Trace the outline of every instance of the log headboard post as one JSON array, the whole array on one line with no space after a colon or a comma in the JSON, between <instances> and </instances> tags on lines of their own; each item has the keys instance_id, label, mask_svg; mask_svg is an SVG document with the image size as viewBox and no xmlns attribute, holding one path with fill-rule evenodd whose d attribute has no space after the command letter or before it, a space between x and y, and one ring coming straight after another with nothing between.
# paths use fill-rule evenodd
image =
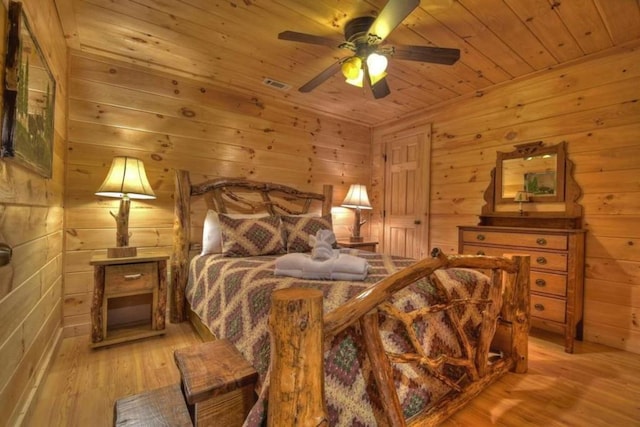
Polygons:
<instances>
[{"instance_id":1,"label":"log headboard post","mask_svg":"<svg viewBox=\"0 0 640 427\"><path fill-rule=\"evenodd\" d=\"M323 187L323 193L324 199L322 203L322 216L331 214L332 203L333 197L333 186L331 185L325 184Z\"/></svg>"},{"instance_id":2,"label":"log headboard post","mask_svg":"<svg viewBox=\"0 0 640 427\"><path fill-rule=\"evenodd\" d=\"M190 236L190 209L191 185L188 172L183 170L176 170L175 177L174 204L174 233L172 267L171 282L172 286L170 312L171 323L176 323L184 321L186 317L185 302L185 287L187 282Z\"/></svg>"}]
</instances>

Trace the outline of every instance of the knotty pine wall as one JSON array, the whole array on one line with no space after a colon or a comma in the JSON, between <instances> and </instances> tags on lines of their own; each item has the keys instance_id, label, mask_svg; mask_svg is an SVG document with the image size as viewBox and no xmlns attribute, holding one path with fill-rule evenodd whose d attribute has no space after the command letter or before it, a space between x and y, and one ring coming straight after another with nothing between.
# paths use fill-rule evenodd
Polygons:
<instances>
[{"instance_id":1,"label":"knotty pine wall","mask_svg":"<svg viewBox=\"0 0 640 427\"><path fill-rule=\"evenodd\" d=\"M259 99L242 93L109 60L73 52L70 57L69 114L66 196L64 322L66 335L88 334L93 278L90 257L115 245L115 223L109 212L118 210L118 201L93 195L106 175L113 155L135 156L142 159L157 199L149 201L132 200L130 220L131 244L141 251L152 250L172 251L174 169L190 170L193 183L221 176L240 177L292 185L305 190L322 192L322 184L334 184L334 205L339 206L351 183L370 181L370 129L365 126L297 109L273 98ZM347 236L352 217L348 209L336 208L334 215L337 236ZM194 233L201 233L198 223L205 218L204 202L195 207L196 225Z\"/></svg>"},{"instance_id":2,"label":"knotty pine wall","mask_svg":"<svg viewBox=\"0 0 640 427\"><path fill-rule=\"evenodd\" d=\"M56 79L55 134L52 179L46 179L7 159L0 159L0 241L8 244L14 249L11 264L0 268L0 424L18 425L46 368L49 359L61 337L61 325L63 250L63 195L66 128L67 66L66 46L53 1L23 0L23 8ZM0 12L0 32L4 31L6 23L6 3ZM0 57L4 60L5 42L0 44Z\"/></svg>"},{"instance_id":3,"label":"knotty pine wall","mask_svg":"<svg viewBox=\"0 0 640 427\"><path fill-rule=\"evenodd\" d=\"M407 128L424 123L432 123L430 248L439 247L448 253L457 253L457 225L476 225L491 172L496 163L496 151L511 151L514 144L541 140L550 145L567 140L569 157L576 164L575 177L583 191L584 226L587 230L584 332L584 339L640 353L640 178L640 40L572 64L532 75L519 81L493 88L469 98L374 129L374 134L387 132L395 128ZM373 183L383 183L382 167L374 157ZM375 145L372 152L382 152Z\"/></svg>"}]
</instances>

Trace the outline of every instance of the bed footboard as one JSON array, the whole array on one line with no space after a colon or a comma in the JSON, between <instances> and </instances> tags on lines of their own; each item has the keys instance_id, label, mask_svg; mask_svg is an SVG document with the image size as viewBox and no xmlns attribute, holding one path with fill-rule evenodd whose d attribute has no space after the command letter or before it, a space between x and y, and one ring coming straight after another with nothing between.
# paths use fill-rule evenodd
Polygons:
<instances>
[{"instance_id":1,"label":"bed footboard","mask_svg":"<svg viewBox=\"0 0 640 427\"><path fill-rule=\"evenodd\" d=\"M268 426L275 426L286 420L296 420L296 425L309 426L329 425L324 401L322 352L317 350L350 325L359 323L364 336L367 354L372 365L375 382L385 413L382 423L394 426L417 425L434 425L448 417L507 371L527 372L527 339L529 328L529 257L524 255L509 255L504 257L448 256L439 253L436 258L425 259L384 279L323 317L322 300L317 291L306 289L285 289L273 292L270 324L272 331L271 366L268 413ZM460 333L463 350L462 357L442 355L435 359L427 356L417 344L412 352L403 354L389 353L384 349L378 329L378 309L386 315L396 316L405 326L407 333L411 336L413 318L384 303L394 293L441 268L467 268L489 270L492 281L489 300L459 299L450 298L448 303L421 309L415 316L427 316L433 313L445 311L456 328L461 329L462 325L456 323L455 306L467 304L484 304L478 341L473 345ZM392 363L417 363L429 373L451 387L452 392L406 421L401 409L392 374ZM465 370L465 382L456 382L448 377L438 368L445 363Z\"/></svg>"}]
</instances>

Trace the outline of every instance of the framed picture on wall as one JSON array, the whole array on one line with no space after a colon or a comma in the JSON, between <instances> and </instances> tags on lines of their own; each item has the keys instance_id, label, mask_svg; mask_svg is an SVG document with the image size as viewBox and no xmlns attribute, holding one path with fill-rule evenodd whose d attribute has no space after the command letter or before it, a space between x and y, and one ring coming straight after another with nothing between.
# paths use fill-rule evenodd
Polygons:
<instances>
[{"instance_id":1,"label":"framed picture on wall","mask_svg":"<svg viewBox=\"0 0 640 427\"><path fill-rule=\"evenodd\" d=\"M56 83L23 11L21 2L11 2L9 4L4 80L1 145L0 157L12 159L46 178L51 178L53 153L55 94Z\"/></svg>"}]
</instances>

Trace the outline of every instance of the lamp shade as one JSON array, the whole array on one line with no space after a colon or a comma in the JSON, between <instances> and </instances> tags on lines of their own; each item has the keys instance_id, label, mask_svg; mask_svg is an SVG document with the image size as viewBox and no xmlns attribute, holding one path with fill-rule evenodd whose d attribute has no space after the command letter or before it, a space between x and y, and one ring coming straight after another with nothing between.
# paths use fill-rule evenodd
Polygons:
<instances>
[{"instance_id":1,"label":"lamp shade","mask_svg":"<svg viewBox=\"0 0 640 427\"><path fill-rule=\"evenodd\" d=\"M514 198L514 202L528 202L529 200L528 193L525 191L517 191L515 196Z\"/></svg>"},{"instance_id":2,"label":"lamp shade","mask_svg":"<svg viewBox=\"0 0 640 427\"><path fill-rule=\"evenodd\" d=\"M112 164L107 176L95 195L102 196L120 198L127 197L131 199L155 199L156 197L149 183L145 170L143 162L139 159L132 157L118 156L113 158Z\"/></svg>"},{"instance_id":3,"label":"lamp shade","mask_svg":"<svg viewBox=\"0 0 640 427\"><path fill-rule=\"evenodd\" d=\"M385 71L387 67L388 63L386 56L375 53L371 53L367 58L366 62L370 75L376 77L382 75Z\"/></svg>"},{"instance_id":4,"label":"lamp shade","mask_svg":"<svg viewBox=\"0 0 640 427\"><path fill-rule=\"evenodd\" d=\"M366 186L362 184L352 184L342 204L343 207L365 209L372 209L367 193Z\"/></svg>"}]
</instances>

